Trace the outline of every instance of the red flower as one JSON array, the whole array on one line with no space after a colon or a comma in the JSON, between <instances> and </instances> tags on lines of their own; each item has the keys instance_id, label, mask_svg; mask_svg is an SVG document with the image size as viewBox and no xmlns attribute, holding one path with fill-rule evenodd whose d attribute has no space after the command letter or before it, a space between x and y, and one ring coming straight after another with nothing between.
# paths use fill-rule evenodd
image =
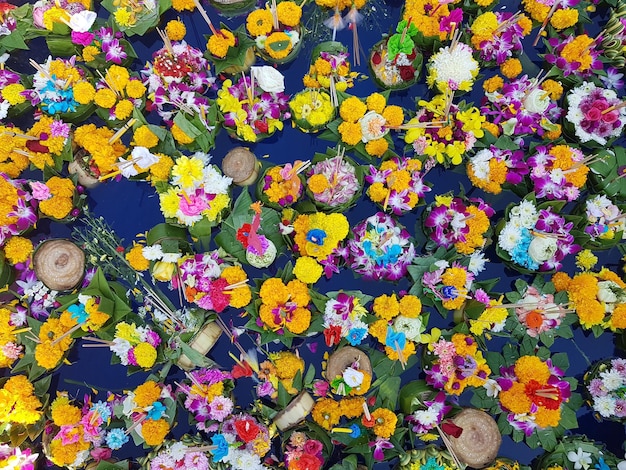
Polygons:
<instances>
[{"instance_id":1,"label":"red flower","mask_svg":"<svg viewBox=\"0 0 626 470\"><path fill-rule=\"evenodd\" d=\"M558 387L546 384L541 384L535 380L530 380L525 387L525 392L529 399L535 404L551 410L556 410L560 407L562 400L561 392Z\"/></svg>"},{"instance_id":2,"label":"red flower","mask_svg":"<svg viewBox=\"0 0 626 470\"><path fill-rule=\"evenodd\" d=\"M253 370L247 362L243 361L239 364L235 364L232 369L231 373L234 379L238 379L244 377L253 377Z\"/></svg>"},{"instance_id":3,"label":"red flower","mask_svg":"<svg viewBox=\"0 0 626 470\"><path fill-rule=\"evenodd\" d=\"M255 128L261 133L267 133L268 131L268 125L267 123L263 121L258 120L254 122L254 124Z\"/></svg>"},{"instance_id":4,"label":"red flower","mask_svg":"<svg viewBox=\"0 0 626 470\"><path fill-rule=\"evenodd\" d=\"M297 459L290 460L289 465L289 470L319 470L323 462L315 456L307 453L304 453Z\"/></svg>"},{"instance_id":5,"label":"red flower","mask_svg":"<svg viewBox=\"0 0 626 470\"><path fill-rule=\"evenodd\" d=\"M324 335L326 344L329 348L340 343L341 339L341 327L337 325L333 325L323 331Z\"/></svg>"},{"instance_id":6,"label":"red flower","mask_svg":"<svg viewBox=\"0 0 626 470\"><path fill-rule=\"evenodd\" d=\"M372 57L372 62L374 65L378 65L380 64L382 59L380 54L379 52L375 52Z\"/></svg>"},{"instance_id":7,"label":"red flower","mask_svg":"<svg viewBox=\"0 0 626 470\"><path fill-rule=\"evenodd\" d=\"M246 223L241 226L237 232L236 238L243 246L246 250L248 247L248 237L250 233L251 228L251 224L247 223Z\"/></svg>"},{"instance_id":8,"label":"red flower","mask_svg":"<svg viewBox=\"0 0 626 470\"><path fill-rule=\"evenodd\" d=\"M251 442L256 438L260 431L260 429L256 422L251 419L246 418L235 422L235 429L240 439L247 443Z\"/></svg>"},{"instance_id":9,"label":"red flower","mask_svg":"<svg viewBox=\"0 0 626 470\"><path fill-rule=\"evenodd\" d=\"M218 278L217 280L211 282L211 288L209 293L214 310L219 313L223 311L230 303L230 296L227 291L224 290L228 283L226 279L222 278Z\"/></svg>"},{"instance_id":10,"label":"red flower","mask_svg":"<svg viewBox=\"0 0 626 470\"><path fill-rule=\"evenodd\" d=\"M400 74L400 75L403 81L410 81L414 79L415 77L415 69L411 66L400 66L398 67Z\"/></svg>"}]
</instances>

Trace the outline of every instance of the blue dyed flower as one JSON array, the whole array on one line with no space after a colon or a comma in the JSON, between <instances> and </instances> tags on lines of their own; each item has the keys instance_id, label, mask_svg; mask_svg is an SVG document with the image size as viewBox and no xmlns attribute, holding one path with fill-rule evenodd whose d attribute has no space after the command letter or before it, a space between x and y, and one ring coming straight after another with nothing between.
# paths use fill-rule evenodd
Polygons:
<instances>
[{"instance_id":1,"label":"blue dyed flower","mask_svg":"<svg viewBox=\"0 0 626 470\"><path fill-rule=\"evenodd\" d=\"M306 236L306 240L311 243L315 244L319 246L322 246L327 235L325 231L321 229L312 229L307 232Z\"/></svg>"},{"instance_id":2,"label":"blue dyed flower","mask_svg":"<svg viewBox=\"0 0 626 470\"><path fill-rule=\"evenodd\" d=\"M221 461L225 457L228 455L229 449L228 443L225 438L223 434L217 434L211 437L212 445L213 445L217 448L210 451L213 456L213 460L217 462Z\"/></svg>"},{"instance_id":3,"label":"blue dyed flower","mask_svg":"<svg viewBox=\"0 0 626 470\"><path fill-rule=\"evenodd\" d=\"M406 347L406 335L402 332L396 332L388 325L387 332L385 341L385 345L395 350L399 349L402 350Z\"/></svg>"},{"instance_id":4,"label":"blue dyed flower","mask_svg":"<svg viewBox=\"0 0 626 470\"><path fill-rule=\"evenodd\" d=\"M147 418L148 419L157 420L161 418L165 412L166 411L166 407L161 403L157 401L156 401L152 404L152 408L148 411Z\"/></svg>"},{"instance_id":5,"label":"blue dyed flower","mask_svg":"<svg viewBox=\"0 0 626 470\"><path fill-rule=\"evenodd\" d=\"M71 313L71 318L75 320L79 324L87 321L90 315L86 311L84 305L80 304L71 305L67 310Z\"/></svg>"},{"instance_id":6,"label":"blue dyed flower","mask_svg":"<svg viewBox=\"0 0 626 470\"><path fill-rule=\"evenodd\" d=\"M350 428L352 431L349 436L355 439L358 438L361 434L361 430L359 426L356 424L352 424L351 423Z\"/></svg>"},{"instance_id":7,"label":"blue dyed flower","mask_svg":"<svg viewBox=\"0 0 626 470\"><path fill-rule=\"evenodd\" d=\"M115 450L120 449L123 445L129 441L129 437L125 434L123 429L119 428L115 428L115 429L110 430L106 437L106 441L107 445L110 449Z\"/></svg>"},{"instance_id":8,"label":"blue dyed flower","mask_svg":"<svg viewBox=\"0 0 626 470\"><path fill-rule=\"evenodd\" d=\"M453 300L457 298L458 296L458 291L456 287L454 286L444 286L442 289L442 294L445 300Z\"/></svg>"},{"instance_id":9,"label":"blue dyed flower","mask_svg":"<svg viewBox=\"0 0 626 470\"><path fill-rule=\"evenodd\" d=\"M533 238L528 229L522 229L520 238L518 242L510 253L512 261L531 270L535 270L539 269L539 264L532 259L528 253L529 246Z\"/></svg>"},{"instance_id":10,"label":"blue dyed flower","mask_svg":"<svg viewBox=\"0 0 626 470\"><path fill-rule=\"evenodd\" d=\"M108 403L101 401L92 404L92 406L90 410L95 412L101 417L103 421L108 422L111 416L111 409Z\"/></svg>"},{"instance_id":11,"label":"blue dyed flower","mask_svg":"<svg viewBox=\"0 0 626 470\"><path fill-rule=\"evenodd\" d=\"M348 333L347 339L349 343L353 346L360 345L363 340L367 334L367 329L363 328L352 328Z\"/></svg>"}]
</instances>

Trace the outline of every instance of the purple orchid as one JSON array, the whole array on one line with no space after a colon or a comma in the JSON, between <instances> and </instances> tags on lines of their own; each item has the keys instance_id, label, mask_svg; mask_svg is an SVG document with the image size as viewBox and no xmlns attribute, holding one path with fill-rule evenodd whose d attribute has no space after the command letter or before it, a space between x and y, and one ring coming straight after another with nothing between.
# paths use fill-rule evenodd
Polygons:
<instances>
[{"instance_id":1,"label":"purple orchid","mask_svg":"<svg viewBox=\"0 0 626 470\"><path fill-rule=\"evenodd\" d=\"M384 450L391 449L395 446L387 439L378 437L375 441L371 442L368 444L370 448L373 448L373 456L375 460L379 461L383 461L385 458L384 454Z\"/></svg>"}]
</instances>

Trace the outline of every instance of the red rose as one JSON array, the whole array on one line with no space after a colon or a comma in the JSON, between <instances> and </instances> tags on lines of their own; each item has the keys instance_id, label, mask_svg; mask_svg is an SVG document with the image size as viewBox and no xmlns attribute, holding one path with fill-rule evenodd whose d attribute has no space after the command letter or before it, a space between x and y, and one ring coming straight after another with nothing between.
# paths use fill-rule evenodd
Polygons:
<instances>
[{"instance_id":1,"label":"red rose","mask_svg":"<svg viewBox=\"0 0 626 470\"><path fill-rule=\"evenodd\" d=\"M407 59L411 60L412 62L415 59L416 55L416 50L415 47L407 57Z\"/></svg>"},{"instance_id":2,"label":"red rose","mask_svg":"<svg viewBox=\"0 0 626 470\"><path fill-rule=\"evenodd\" d=\"M414 79L415 77L415 69L411 66L400 66L398 67L399 69L400 75L403 81L410 81Z\"/></svg>"},{"instance_id":3,"label":"red rose","mask_svg":"<svg viewBox=\"0 0 626 470\"><path fill-rule=\"evenodd\" d=\"M254 125L257 130L261 133L267 133L268 131L268 125L266 122L262 121L255 121Z\"/></svg>"},{"instance_id":4,"label":"red rose","mask_svg":"<svg viewBox=\"0 0 626 470\"><path fill-rule=\"evenodd\" d=\"M382 59L380 54L379 52L375 52L372 57L372 62L374 65L378 65L380 64Z\"/></svg>"},{"instance_id":5,"label":"red rose","mask_svg":"<svg viewBox=\"0 0 626 470\"><path fill-rule=\"evenodd\" d=\"M238 437L246 443L248 443L252 441L256 438L260 431L260 429L256 422L251 419L241 419L243 420L236 421L234 426L237 433Z\"/></svg>"}]
</instances>

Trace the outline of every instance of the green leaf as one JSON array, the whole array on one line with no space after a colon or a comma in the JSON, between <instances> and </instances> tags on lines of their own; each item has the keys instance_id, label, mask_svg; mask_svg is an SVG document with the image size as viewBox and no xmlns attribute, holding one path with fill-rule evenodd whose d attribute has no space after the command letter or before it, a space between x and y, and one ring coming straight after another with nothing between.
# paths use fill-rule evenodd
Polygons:
<instances>
[{"instance_id":1,"label":"green leaf","mask_svg":"<svg viewBox=\"0 0 626 470\"><path fill-rule=\"evenodd\" d=\"M377 394L378 398L380 398L384 406L392 410L396 408L396 404L400 388L401 381L401 377L388 377L380 384Z\"/></svg>"},{"instance_id":2,"label":"green leaf","mask_svg":"<svg viewBox=\"0 0 626 470\"><path fill-rule=\"evenodd\" d=\"M552 451L556 447L557 443L557 439L554 431L551 427L546 429L536 431L540 442L542 447L546 451Z\"/></svg>"},{"instance_id":3,"label":"green leaf","mask_svg":"<svg viewBox=\"0 0 626 470\"><path fill-rule=\"evenodd\" d=\"M341 462L336 464L332 466L329 470L357 470L357 459L356 455L350 455L342 460Z\"/></svg>"}]
</instances>

